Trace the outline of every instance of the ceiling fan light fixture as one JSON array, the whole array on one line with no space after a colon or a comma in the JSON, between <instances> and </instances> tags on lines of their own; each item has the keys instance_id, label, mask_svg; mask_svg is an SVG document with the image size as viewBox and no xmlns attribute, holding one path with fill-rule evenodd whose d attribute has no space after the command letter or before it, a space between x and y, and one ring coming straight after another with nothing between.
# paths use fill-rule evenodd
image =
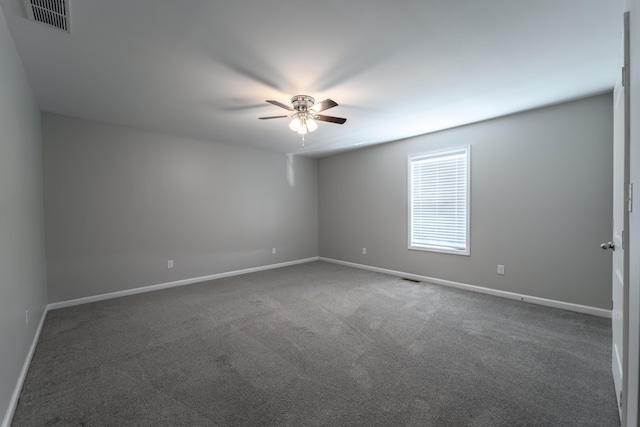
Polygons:
<instances>
[{"instance_id":1,"label":"ceiling fan light fixture","mask_svg":"<svg viewBox=\"0 0 640 427\"><path fill-rule=\"evenodd\" d=\"M297 128L297 133L301 135L304 135L308 133L308 129L307 124L305 118L301 118L303 119L300 119L300 125L298 129Z\"/></svg>"},{"instance_id":2,"label":"ceiling fan light fixture","mask_svg":"<svg viewBox=\"0 0 640 427\"><path fill-rule=\"evenodd\" d=\"M302 136L304 147L304 137L307 133L314 132L318 127L317 121L321 121L339 124L344 124L347 119L343 118L324 115L318 113L338 105L334 100L327 99L316 104L314 98L307 95L297 95L291 98L291 107L274 100L265 101L286 110L293 112L291 115L285 115L265 117L259 117L262 119L291 118L289 125L290 129Z\"/></svg>"},{"instance_id":3,"label":"ceiling fan light fixture","mask_svg":"<svg viewBox=\"0 0 640 427\"><path fill-rule=\"evenodd\" d=\"M295 132L297 132L301 126L301 122L300 118L296 115L290 123L289 126L289 128Z\"/></svg>"},{"instance_id":4,"label":"ceiling fan light fixture","mask_svg":"<svg viewBox=\"0 0 640 427\"><path fill-rule=\"evenodd\" d=\"M318 125L314 119L310 118L309 117L306 121L306 125L308 129L309 132L311 132L315 131L318 127Z\"/></svg>"},{"instance_id":5,"label":"ceiling fan light fixture","mask_svg":"<svg viewBox=\"0 0 640 427\"><path fill-rule=\"evenodd\" d=\"M306 112L300 112L295 114L292 120L289 125L289 128L300 135L304 135L311 132L315 131L318 127L318 125L314 119L312 115Z\"/></svg>"}]
</instances>

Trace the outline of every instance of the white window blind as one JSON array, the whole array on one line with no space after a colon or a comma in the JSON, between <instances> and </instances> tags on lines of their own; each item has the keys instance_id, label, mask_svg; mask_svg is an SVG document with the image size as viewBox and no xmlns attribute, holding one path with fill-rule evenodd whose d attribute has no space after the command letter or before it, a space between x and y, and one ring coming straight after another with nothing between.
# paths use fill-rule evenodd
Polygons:
<instances>
[{"instance_id":1,"label":"white window blind","mask_svg":"<svg viewBox=\"0 0 640 427\"><path fill-rule=\"evenodd\" d=\"M469 170L470 146L442 152L413 155L409 157L409 248L469 255Z\"/></svg>"}]
</instances>

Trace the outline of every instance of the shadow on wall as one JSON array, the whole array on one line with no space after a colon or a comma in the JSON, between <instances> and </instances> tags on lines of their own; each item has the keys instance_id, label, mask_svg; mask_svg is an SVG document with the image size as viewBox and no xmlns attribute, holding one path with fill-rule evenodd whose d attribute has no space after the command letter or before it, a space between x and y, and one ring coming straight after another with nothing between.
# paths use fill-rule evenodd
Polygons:
<instances>
[{"instance_id":1,"label":"shadow on wall","mask_svg":"<svg viewBox=\"0 0 640 427\"><path fill-rule=\"evenodd\" d=\"M286 172L287 180L291 188L295 188L295 169L294 160L295 158L293 154L289 153L288 155L287 153Z\"/></svg>"}]
</instances>

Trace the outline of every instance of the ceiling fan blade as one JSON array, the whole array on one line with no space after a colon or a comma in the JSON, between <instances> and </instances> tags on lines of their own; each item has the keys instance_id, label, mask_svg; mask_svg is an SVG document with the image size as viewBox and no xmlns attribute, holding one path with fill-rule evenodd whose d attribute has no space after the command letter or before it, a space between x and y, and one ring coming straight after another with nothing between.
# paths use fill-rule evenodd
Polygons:
<instances>
[{"instance_id":1,"label":"ceiling fan blade","mask_svg":"<svg viewBox=\"0 0 640 427\"><path fill-rule=\"evenodd\" d=\"M331 116L321 115L317 115L313 118L320 121L322 121L329 122L339 124L343 124L348 120L345 118L335 117Z\"/></svg>"},{"instance_id":2,"label":"ceiling fan blade","mask_svg":"<svg viewBox=\"0 0 640 427\"><path fill-rule=\"evenodd\" d=\"M315 104L312 108L314 111L319 112L338 106L338 104L334 101L330 99L325 100Z\"/></svg>"},{"instance_id":3,"label":"ceiling fan blade","mask_svg":"<svg viewBox=\"0 0 640 427\"><path fill-rule=\"evenodd\" d=\"M273 100L266 100L266 102L267 102L285 109L291 111L293 111L293 108L277 101Z\"/></svg>"},{"instance_id":4,"label":"ceiling fan blade","mask_svg":"<svg viewBox=\"0 0 640 427\"><path fill-rule=\"evenodd\" d=\"M262 117L258 118L262 120L268 119L285 118L290 117L286 115L281 115L280 116L276 116Z\"/></svg>"}]
</instances>

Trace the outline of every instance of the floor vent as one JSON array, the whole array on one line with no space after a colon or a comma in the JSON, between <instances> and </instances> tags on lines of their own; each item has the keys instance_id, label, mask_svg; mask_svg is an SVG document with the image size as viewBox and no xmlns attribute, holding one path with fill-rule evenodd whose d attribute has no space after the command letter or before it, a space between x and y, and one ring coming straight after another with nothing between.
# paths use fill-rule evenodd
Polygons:
<instances>
[{"instance_id":1,"label":"floor vent","mask_svg":"<svg viewBox=\"0 0 640 427\"><path fill-rule=\"evenodd\" d=\"M49 25L67 32L70 32L69 23L69 0L24 0L25 5L28 18L31 20Z\"/></svg>"},{"instance_id":2,"label":"floor vent","mask_svg":"<svg viewBox=\"0 0 640 427\"><path fill-rule=\"evenodd\" d=\"M419 283L421 281L419 280L403 277L402 280L411 282L415 283Z\"/></svg>"}]
</instances>

